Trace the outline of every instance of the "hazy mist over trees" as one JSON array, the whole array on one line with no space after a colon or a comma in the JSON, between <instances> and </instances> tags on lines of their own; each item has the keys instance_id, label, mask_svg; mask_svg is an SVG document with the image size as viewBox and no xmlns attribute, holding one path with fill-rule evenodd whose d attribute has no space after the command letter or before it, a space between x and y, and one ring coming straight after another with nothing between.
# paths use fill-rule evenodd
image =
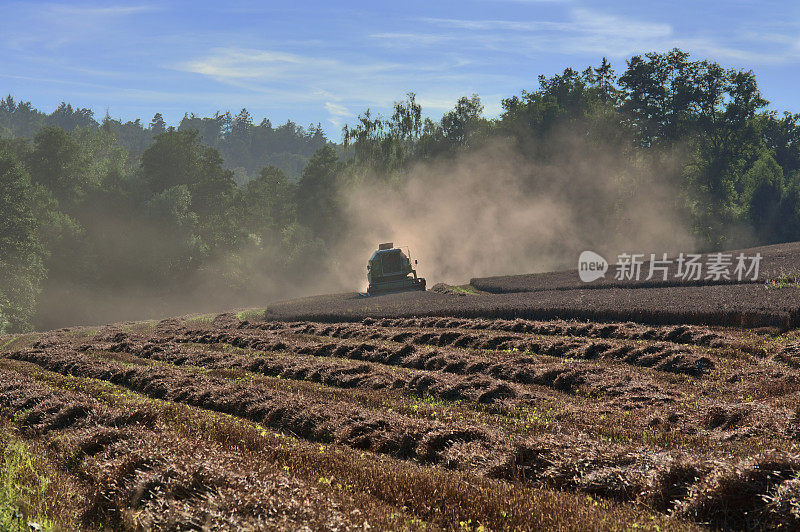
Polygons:
<instances>
[{"instance_id":1,"label":"hazy mist over trees","mask_svg":"<svg viewBox=\"0 0 800 532\"><path fill-rule=\"evenodd\" d=\"M310 157L328 142L319 124L304 128L290 121L274 128L267 118L256 125L247 109L242 109L237 115L217 112L213 117L201 117L187 113L176 127L180 131L196 130L205 145L217 149L225 162L225 167L234 170L240 184L256 176L264 166L275 166L292 178L298 178ZM133 159L139 157L152 142L154 137L166 131L167 125L160 113L156 113L148 124L143 124L140 119L123 122L107 115L98 122L92 109L76 108L64 102L50 114L43 113L32 107L30 102L16 101L10 95L0 102L0 137L13 138L31 138L43 127L54 126L69 132L78 129L101 130L113 137L118 145L124 148Z\"/></svg>"},{"instance_id":2,"label":"hazy mist over trees","mask_svg":"<svg viewBox=\"0 0 800 532\"><path fill-rule=\"evenodd\" d=\"M0 105L0 333L85 321L102 322L174 312L199 311L212 300L224 306L240 306L294 293L291 289L332 266L328 251L339 244L348 222L340 193L376 178L398 187L414 166L426 161L446 161L477 150L491 150L496 142L511 143L527 160L550 164L564 157L566 139L579 139L588 155L614 149L634 169L644 161L664 169L660 179L674 188L673 207L683 213L701 249L714 249L800 240L800 115L769 111L752 72L725 69L713 61L696 61L680 50L632 57L618 75L605 59L599 66L539 78L539 88L503 99L501 116L487 120L479 96L464 96L439 120L426 118L413 93L395 104L391 117L378 116L367 110L343 130L343 144L330 143L318 125L305 129L291 122L274 128L267 118L256 125L247 110L204 117L187 114L177 127L168 127L159 113L146 126L139 120L124 123L107 116L98 122L90 109L76 109L65 102L49 115L9 96ZM96 306L87 293L107 302Z\"/></svg>"}]
</instances>

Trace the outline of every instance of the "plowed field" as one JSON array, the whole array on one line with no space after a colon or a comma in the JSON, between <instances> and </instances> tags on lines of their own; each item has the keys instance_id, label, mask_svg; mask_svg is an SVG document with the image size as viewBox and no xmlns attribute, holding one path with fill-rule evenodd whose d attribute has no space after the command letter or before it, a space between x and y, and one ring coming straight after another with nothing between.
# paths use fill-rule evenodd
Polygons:
<instances>
[{"instance_id":1,"label":"plowed field","mask_svg":"<svg viewBox=\"0 0 800 532\"><path fill-rule=\"evenodd\" d=\"M0 337L0 411L8 472L9 449L21 444L31 458L29 468L16 477L16 518L81 529L350 529L423 530L652 529L800 527L800 417L800 335L780 329L751 330L704 326L459 317L347 317L347 321L276 320L280 306L265 313L227 314ZM417 294L417 302L431 296L468 301L492 297Z\"/></svg>"}]
</instances>

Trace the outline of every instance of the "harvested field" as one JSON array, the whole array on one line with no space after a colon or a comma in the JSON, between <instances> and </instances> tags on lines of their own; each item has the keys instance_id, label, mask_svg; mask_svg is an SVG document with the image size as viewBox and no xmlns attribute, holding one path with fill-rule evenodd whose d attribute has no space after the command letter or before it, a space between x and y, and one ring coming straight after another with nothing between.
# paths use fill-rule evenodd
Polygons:
<instances>
[{"instance_id":1,"label":"harvested field","mask_svg":"<svg viewBox=\"0 0 800 532\"><path fill-rule=\"evenodd\" d=\"M738 283L737 278L715 280L711 279L689 280L676 279L678 264L674 261L675 257L667 257L673 260L668 269L666 281L661 271L656 270L652 278L648 280L650 269L649 255L641 267L641 277L637 280L615 280L615 267L611 263L605 277L587 284L580 281L576 270L571 270L533 274L501 276L471 279L471 285L477 289L492 293L535 292L550 290L569 290L591 288L633 288L660 287L693 285L698 286ZM761 254L758 279L753 280L745 276L740 282L762 284L768 280L785 279L793 280L800 279L800 241L724 252L732 255L735 268L736 258L740 253L748 257ZM700 261L707 264L710 255L705 253ZM610 263L615 262L611 257L606 257ZM662 260L658 255L655 260Z\"/></svg>"},{"instance_id":2,"label":"harvested field","mask_svg":"<svg viewBox=\"0 0 800 532\"><path fill-rule=\"evenodd\" d=\"M656 288L591 288L462 296L430 292L391 294L374 298L364 298L356 294L345 294L318 299L309 298L278 303L268 306L266 317L271 320L292 321L300 320L329 322L360 321L366 318L380 318L439 317L546 320L563 319L603 322L626 321L655 325L680 324L746 327L773 327L788 329L800 326L800 289L792 286L773 288L753 283L706 286L687 286Z\"/></svg>"},{"instance_id":3,"label":"harvested field","mask_svg":"<svg viewBox=\"0 0 800 532\"><path fill-rule=\"evenodd\" d=\"M786 330L800 327L800 242L729 252L735 256L741 252L747 256L762 255L758 280L682 281L673 278L677 265L672 263L669 281L646 280L648 264L642 266L641 280L616 281L612 266L605 278L589 283L582 283L576 270L536 274L475 279L467 287L450 287L441 284L429 292L392 294L367 299L355 293L306 298L274 303L265 310L268 320L332 322L434 317L451 318L484 318L494 320L582 320L592 322L633 322L652 325L695 325L757 328L770 327Z\"/></svg>"},{"instance_id":4,"label":"harvested field","mask_svg":"<svg viewBox=\"0 0 800 532\"><path fill-rule=\"evenodd\" d=\"M33 453L38 472L58 481L46 484L47 512L21 488L16 507L63 528L172 529L464 529L519 530L554 529L748 529L756 527L797 528L800 476L798 401L800 395L799 335L698 325L658 326L627 322L588 322L477 317L390 317L390 301L413 301L404 295L364 300L370 306L380 301L385 317L351 315L336 320L337 297L327 298L328 320L265 320L256 313L165 320L159 323L110 325L97 329L76 328L0 339L0 425ZM446 300L470 301L498 297L445 295ZM415 305L438 300L439 294L419 293ZM311 302L294 303L297 315Z\"/></svg>"}]
</instances>

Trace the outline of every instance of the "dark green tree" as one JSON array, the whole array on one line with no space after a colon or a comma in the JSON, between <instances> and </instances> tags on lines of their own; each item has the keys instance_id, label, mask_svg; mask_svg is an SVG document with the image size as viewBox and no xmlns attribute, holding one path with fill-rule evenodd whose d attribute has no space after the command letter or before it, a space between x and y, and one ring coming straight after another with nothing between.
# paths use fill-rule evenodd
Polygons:
<instances>
[{"instance_id":1,"label":"dark green tree","mask_svg":"<svg viewBox=\"0 0 800 532\"><path fill-rule=\"evenodd\" d=\"M251 234L268 235L276 235L285 227L292 223L296 217L296 208L295 204L296 186L289 182L285 174L278 168L272 166L262 169L257 178L249 182L241 193L243 208L242 223Z\"/></svg>"},{"instance_id":2,"label":"dark green tree","mask_svg":"<svg viewBox=\"0 0 800 532\"><path fill-rule=\"evenodd\" d=\"M218 151L213 148L204 147L200 142L198 132L194 130L170 130L156 137L153 144L143 153L141 167L144 179L153 193L158 194L166 190L185 185L191 194L191 210L199 216L198 234L211 252L223 248L229 248L235 245L241 235L234 216L234 200L236 187L232 171L223 168L223 161Z\"/></svg>"},{"instance_id":3,"label":"dark green tree","mask_svg":"<svg viewBox=\"0 0 800 532\"><path fill-rule=\"evenodd\" d=\"M45 127L39 131L34 138L34 148L27 158L26 165L30 172L31 178L34 184L39 184L50 190L63 209L72 209L90 189L98 183L92 183L92 177L89 171L92 160L91 156L73 136L58 127Z\"/></svg>"},{"instance_id":4,"label":"dark green tree","mask_svg":"<svg viewBox=\"0 0 800 532\"><path fill-rule=\"evenodd\" d=\"M199 161L199 173L196 181L189 186L192 197L192 209L199 217L199 235L212 252L225 249L234 249L242 237L244 232L235 215L235 203L236 187L233 171L224 169L222 159L218 151L212 148L205 148Z\"/></svg>"},{"instance_id":5,"label":"dark green tree","mask_svg":"<svg viewBox=\"0 0 800 532\"><path fill-rule=\"evenodd\" d=\"M298 185L297 192L298 215L300 222L310 228L317 235L330 242L336 234L341 232L342 221L338 199L337 180L343 166L335 150L329 146L325 146L316 152L311 158L303 173Z\"/></svg>"},{"instance_id":6,"label":"dark green tree","mask_svg":"<svg viewBox=\"0 0 800 532\"><path fill-rule=\"evenodd\" d=\"M483 106L479 97L476 93L470 97L461 97L457 102L455 108L447 113L442 117L441 124L444 137L452 144L458 146L469 146L474 136L482 132L482 126L486 125L486 121L483 118Z\"/></svg>"},{"instance_id":7,"label":"dark green tree","mask_svg":"<svg viewBox=\"0 0 800 532\"><path fill-rule=\"evenodd\" d=\"M156 113L150 123L149 127L150 131L153 136L161 134L166 131L166 124L161 113Z\"/></svg>"},{"instance_id":8,"label":"dark green tree","mask_svg":"<svg viewBox=\"0 0 800 532\"><path fill-rule=\"evenodd\" d=\"M616 76L611 64L604 56L599 66L592 69L591 84L599 90L600 98L605 104L616 104L619 97L619 91L616 85Z\"/></svg>"},{"instance_id":9,"label":"dark green tree","mask_svg":"<svg viewBox=\"0 0 800 532\"><path fill-rule=\"evenodd\" d=\"M145 219L147 224L146 232L152 232L156 238L144 243L142 251L134 259L140 263L139 269L152 273L151 280L166 284L185 281L189 275L202 265L209 252L208 248L198 234L199 217L191 210L192 196L187 185L176 185L157 194L147 201L144 207Z\"/></svg>"},{"instance_id":10,"label":"dark green tree","mask_svg":"<svg viewBox=\"0 0 800 532\"><path fill-rule=\"evenodd\" d=\"M191 185L199 181L200 163L204 149L201 145L198 132L193 129L166 132L156 136L152 145L146 149L141 158L141 167L144 177L150 188L155 193L159 193L164 190L179 185Z\"/></svg>"},{"instance_id":11,"label":"dark green tree","mask_svg":"<svg viewBox=\"0 0 800 532\"><path fill-rule=\"evenodd\" d=\"M43 120L44 124L62 128L66 131L72 131L77 128L97 128L97 123L94 118L94 113L91 109L85 108L81 108L73 109L72 105L62 101L58 108Z\"/></svg>"},{"instance_id":12,"label":"dark green tree","mask_svg":"<svg viewBox=\"0 0 800 532\"><path fill-rule=\"evenodd\" d=\"M35 216L36 206L32 204L35 198L29 176L12 154L0 148L0 236L0 332L7 330L13 332L25 331L31 328L32 320L41 283L45 275L43 258L45 253L37 237L39 224Z\"/></svg>"}]
</instances>

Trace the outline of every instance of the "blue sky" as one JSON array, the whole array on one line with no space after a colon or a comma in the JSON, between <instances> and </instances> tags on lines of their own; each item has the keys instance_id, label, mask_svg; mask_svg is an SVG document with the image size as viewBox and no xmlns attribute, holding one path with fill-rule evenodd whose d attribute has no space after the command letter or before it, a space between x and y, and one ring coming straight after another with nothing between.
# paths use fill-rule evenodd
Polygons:
<instances>
[{"instance_id":1,"label":"blue sky","mask_svg":"<svg viewBox=\"0 0 800 532\"><path fill-rule=\"evenodd\" d=\"M730 67L755 70L763 93L774 109L800 111L800 1L694 1L650 2L570 0L489 0L377 2L103 2L99 3L11 2L0 0L0 93L31 101L36 107L50 112L61 100L93 109L99 118L105 113L127 120L139 117L146 122L159 111L169 123L177 123L186 111L204 115L247 107L258 120L266 116L276 125L291 119L302 125L320 122L332 138L339 139L340 127L368 107L384 113L408 91L416 92L426 114L440 117L461 95L480 94L489 117L499 112L501 99L536 87L538 74L552 75L568 67L596 65L607 55L619 74L632 54L681 47L697 58L710 58Z\"/></svg>"}]
</instances>

